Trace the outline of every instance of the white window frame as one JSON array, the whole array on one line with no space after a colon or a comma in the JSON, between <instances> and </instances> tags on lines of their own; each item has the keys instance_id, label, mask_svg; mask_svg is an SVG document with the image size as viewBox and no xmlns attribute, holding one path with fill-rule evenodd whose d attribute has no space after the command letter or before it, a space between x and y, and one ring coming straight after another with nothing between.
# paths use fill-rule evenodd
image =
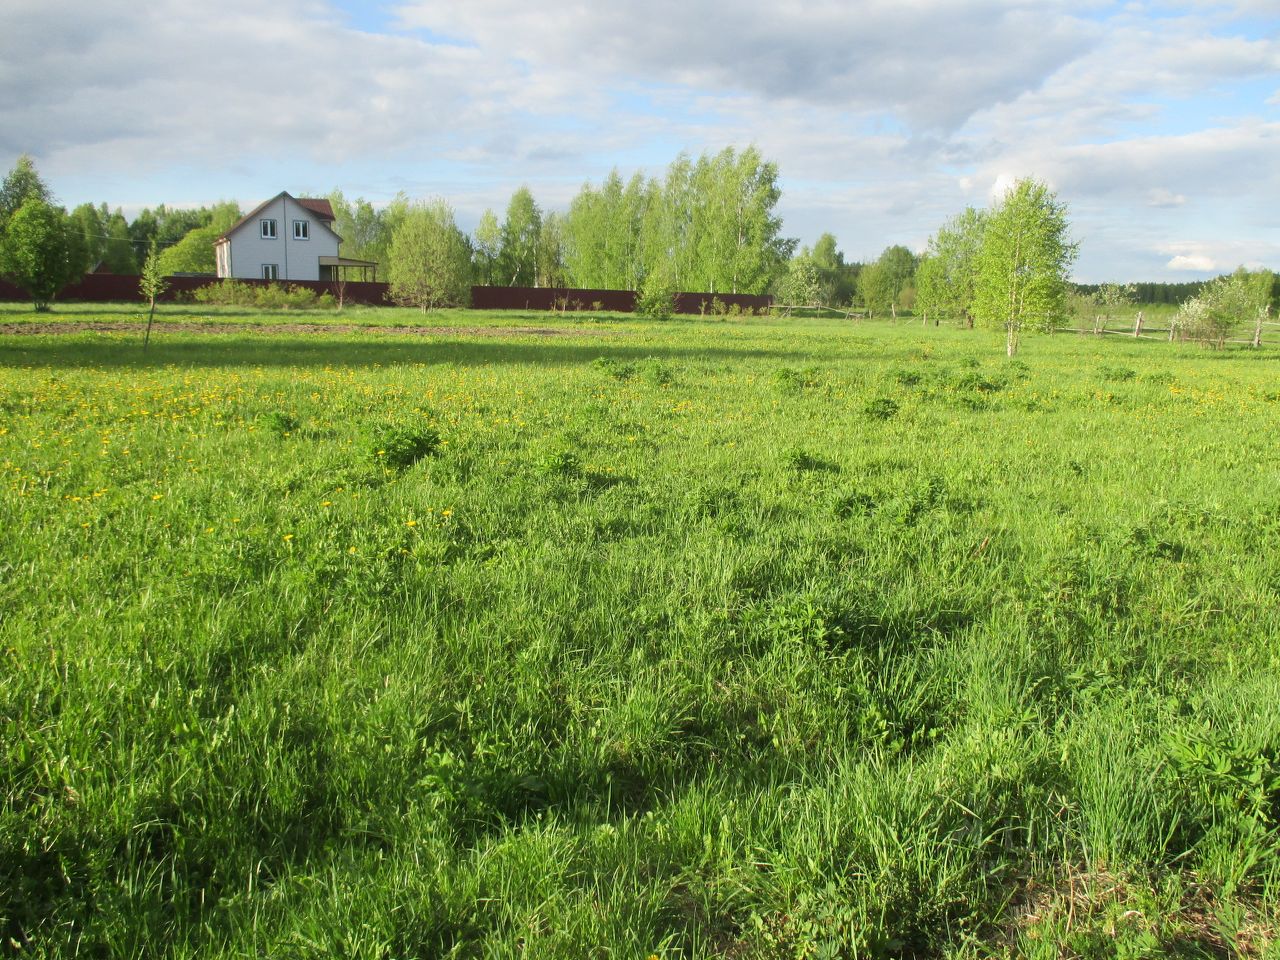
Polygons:
<instances>
[{"instance_id":1,"label":"white window frame","mask_svg":"<svg viewBox=\"0 0 1280 960\"><path fill-rule=\"evenodd\" d=\"M278 234L276 220L264 218L260 222L260 237L263 239L276 239Z\"/></svg>"},{"instance_id":2,"label":"white window frame","mask_svg":"<svg viewBox=\"0 0 1280 960\"><path fill-rule=\"evenodd\" d=\"M262 279L267 280L279 280L279 271L278 264L270 263L265 263L261 265Z\"/></svg>"},{"instance_id":3,"label":"white window frame","mask_svg":"<svg viewBox=\"0 0 1280 960\"><path fill-rule=\"evenodd\" d=\"M293 238L297 241L305 241L309 240L309 220L293 220Z\"/></svg>"}]
</instances>

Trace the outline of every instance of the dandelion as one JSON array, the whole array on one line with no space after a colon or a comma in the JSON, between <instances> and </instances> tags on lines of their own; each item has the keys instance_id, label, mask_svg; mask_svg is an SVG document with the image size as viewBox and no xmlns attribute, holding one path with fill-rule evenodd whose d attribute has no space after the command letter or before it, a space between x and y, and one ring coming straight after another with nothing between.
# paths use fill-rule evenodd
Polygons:
<instances>
[{"instance_id":1,"label":"dandelion","mask_svg":"<svg viewBox=\"0 0 1280 960\"><path fill-rule=\"evenodd\" d=\"M163 498L163 494L157 493L151 496L152 501L158 501Z\"/></svg>"},{"instance_id":2,"label":"dandelion","mask_svg":"<svg viewBox=\"0 0 1280 960\"><path fill-rule=\"evenodd\" d=\"M404 524L408 527L413 527L417 525L417 520L409 520Z\"/></svg>"},{"instance_id":3,"label":"dandelion","mask_svg":"<svg viewBox=\"0 0 1280 960\"><path fill-rule=\"evenodd\" d=\"M282 538L285 542L291 541L294 537L294 535L290 533L291 534L284 534Z\"/></svg>"}]
</instances>

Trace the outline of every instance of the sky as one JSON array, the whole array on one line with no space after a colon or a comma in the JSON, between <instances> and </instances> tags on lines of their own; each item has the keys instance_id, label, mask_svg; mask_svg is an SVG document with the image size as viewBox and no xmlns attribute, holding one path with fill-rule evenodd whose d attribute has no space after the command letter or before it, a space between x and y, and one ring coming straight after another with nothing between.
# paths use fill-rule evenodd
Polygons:
<instances>
[{"instance_id":1,"label":"sky","mask_svg":"<svg viewBox=\"0 0 1280 960\"><path fill-rule=\"evenodd\" d=\"M343 0L224 0L211 5L184 0L5 0L0 13L0 168L28 152L62 204L105 203L132 216L145 205L202 205L229 198L248 208L284 189L299 196L341 190L381 204L397 194L449 200L464 230L527 184L544 210L564 210L585 181L599 183L611 169L659 175L676 155L755 145L780 167L782 232L807 245L831 231L849 260L871 260L892 243L921 251L938 225L967 206L986 207L1020 176L1044 179L1066 203L1080 253L1074 275L1080 282L1198 279L1246 265L1280 268L1280 0L1137 2L1066 0L406 0L378 4Z\"/></svg>"}]
</instances>

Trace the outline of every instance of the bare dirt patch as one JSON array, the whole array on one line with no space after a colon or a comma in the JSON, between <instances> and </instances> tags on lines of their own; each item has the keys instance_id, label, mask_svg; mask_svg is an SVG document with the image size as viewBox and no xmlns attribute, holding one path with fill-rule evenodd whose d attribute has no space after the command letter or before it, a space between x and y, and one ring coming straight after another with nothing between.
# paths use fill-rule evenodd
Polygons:
<instances>
[{"instance_id":1,"label":"bare dirt patch","mask_svg":"<svg viewBox=\"0 0 1280 960\"><path fill-rule=\"evenodd\" d=\"M175 333L223 334L343 334L362 333L383 335L424 336L512 337L523 336L550 337L599 336L613 332L599 329L571 329L536 327L435 326L280 323L276 324L232 323L188 323L156 322L152 328L152 334ZM68 322L0 323L0 335L26 335L69 334L88 332L144 332L146 323L117 321L66 321Z\"/></svg>"}]
</instances>

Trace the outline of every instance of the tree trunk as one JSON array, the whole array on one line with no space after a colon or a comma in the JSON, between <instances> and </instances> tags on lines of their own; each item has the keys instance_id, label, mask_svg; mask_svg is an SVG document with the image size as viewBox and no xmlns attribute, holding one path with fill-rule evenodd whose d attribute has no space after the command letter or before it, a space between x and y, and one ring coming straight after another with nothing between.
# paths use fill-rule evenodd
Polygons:
<instances>
[{"instance_id":1,"label":"tree trunk","mask_svg":"<svg viewBox=\"0 0 1280 960\"><path fill-rule=\"evenodd\" d=\"M1140 310L1137 314L1133 335L1136 339L1141 335L1144 319L1144 313Z\"/></svg>"},{"instance_id":2,"label":"tree trunk","mask_svg":"<svg viewBox=\"0 0 1280 960\"><path fill-rule=\"evenodd\" d=\"M151 331L155 308L156 299L153 296L150 301L150 310L146 329L144 337L144 353L147 348L149 343L149 336Z\"/></svg>"}]
</instances>

